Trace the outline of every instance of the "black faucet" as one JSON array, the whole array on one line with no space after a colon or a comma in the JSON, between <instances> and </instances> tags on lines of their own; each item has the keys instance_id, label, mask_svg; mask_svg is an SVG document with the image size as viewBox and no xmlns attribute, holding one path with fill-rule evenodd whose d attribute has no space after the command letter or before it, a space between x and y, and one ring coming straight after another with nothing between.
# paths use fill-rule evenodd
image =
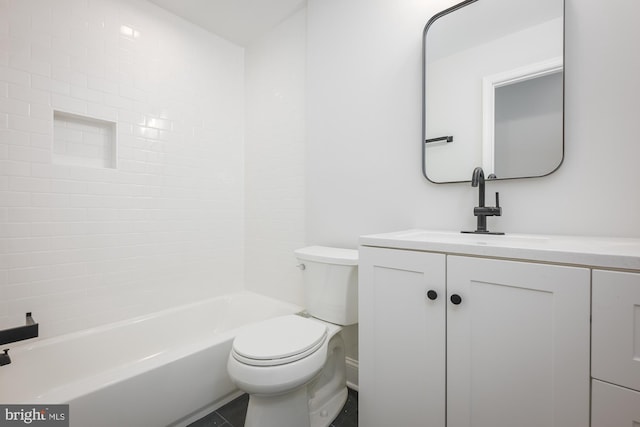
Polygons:
<instances>
[{"instance_id":1,"label":"black faucet","mask_svg":"<svg viewBox=\"0 0 640 427\"><path fill-rule=\"evenodd\" d=\"M501 216L502 211L499 205L499 193L496 192L496 207L488 206L490 207L485 206L485 181L483 169L480 167L476 167L473 172L471 183L472 187L479 187L479 199L478 206L474 208L474 214L477 218L477 229L474 231L462 231L462 233L471 233L492 234L503 235L503 232L491 232L487 230L486 219L487 216Z\"/></svg>"},{"instance_id":2,"label":"black faucet","mask_svg":"<svg viewBox=\"0 0 640 427\"><path fill-rule=\"evenodd\" d=\"M8 354L9 349L4 349L4 354L1 354L0 352L0 366L2 366L7 365L11 363L11 359L9 355Z\"/></svg>"}]
</instances>

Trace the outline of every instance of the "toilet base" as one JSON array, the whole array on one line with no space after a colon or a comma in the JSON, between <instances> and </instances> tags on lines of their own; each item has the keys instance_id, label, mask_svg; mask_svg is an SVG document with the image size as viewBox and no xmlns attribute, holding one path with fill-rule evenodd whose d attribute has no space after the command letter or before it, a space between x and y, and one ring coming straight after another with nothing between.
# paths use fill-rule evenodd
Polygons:
<instances>
[{"instance_id":1,"label":"toilet base","mask_svg":"<svg viewBox=\"0 0 640 427\"><path fill-rule=\"evenodd\" d=\"M244 427L328 427L341 411L348 397L348 391L346 387L331 398L321 407L310 413L308 405L309 399L307 387L303 386L291 392L275 396L269 396L251 395L249 401Z\"/></svg>"},{"instance_id":2,"label":"toilet base","mask_svg":"<svg viewBox=\"0 0 640 427\"><path fill-rule=\"evenodd\" d=\"M322 407L310 414L310 427L328 427L338 415L344 406L348 397L348 390L346 387L334 396Z\"/></svg>"},{"instance_id":3,"label":"toilet base","mask_svg":"<svg viewBox=\"0 0 640 427\"><path fill-rule=\"evenodd\" d=\"M273 396L255 395L250 395L249 402L244 427L311 427L308 406L308 397L306 385L288 393Z\"/></svg>"}]
</instances>

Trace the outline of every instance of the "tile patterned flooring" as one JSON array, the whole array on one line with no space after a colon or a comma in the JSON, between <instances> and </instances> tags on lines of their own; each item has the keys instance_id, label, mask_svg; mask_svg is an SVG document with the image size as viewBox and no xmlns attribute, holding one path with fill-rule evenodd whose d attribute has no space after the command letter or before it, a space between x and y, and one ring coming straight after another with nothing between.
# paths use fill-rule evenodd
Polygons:
<instances>
[{"instance_id":1,"label":"tile patterned flooring","mask_svg":"<svg viewBox=\"0 0 640 427\"><path fill-rule=\"evenodd\" d=\"M243 427L249 398L248 394L244 394L215 411L188 426L189 427ZM349 389L348 397L344 407L336 419L331 423L329 427L358 427L358 395L357 391Z\"/></svg>"}]
</instances>

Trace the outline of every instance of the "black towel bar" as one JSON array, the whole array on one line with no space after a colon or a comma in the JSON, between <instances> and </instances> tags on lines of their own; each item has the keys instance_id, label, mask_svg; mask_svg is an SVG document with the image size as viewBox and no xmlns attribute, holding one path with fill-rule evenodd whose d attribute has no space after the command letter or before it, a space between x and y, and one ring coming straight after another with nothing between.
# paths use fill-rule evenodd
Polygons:
<instances>
[{"instance_id":1,"label":"black towel bar","mask_svg":"<svg viewBox=\"0 0 640 427\"><path fill-rule=\"evenodd\" d=\"M447 143L453 142L453 136L445 136L441 137L428 139L425 140L425 143L432 143L437 142L444 141Z\"/></svg>"}]
</instances>

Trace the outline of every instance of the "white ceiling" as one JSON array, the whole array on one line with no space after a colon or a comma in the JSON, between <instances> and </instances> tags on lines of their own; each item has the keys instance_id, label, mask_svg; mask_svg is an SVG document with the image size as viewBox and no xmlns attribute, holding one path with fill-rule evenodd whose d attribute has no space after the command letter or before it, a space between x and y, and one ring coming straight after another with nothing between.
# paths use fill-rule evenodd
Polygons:
<instances>
[{"instance_id":1,"label":"white ceiling","mask_svg":"<svg viewBox=\"0 0 640 427\"><path fill-rule=\"evenodd\" d=\"M263 33L274 27L306 4L306 0L149 0L159 6L211 32L240 45L245 46Z\"/></svg>"}]
</instances>

